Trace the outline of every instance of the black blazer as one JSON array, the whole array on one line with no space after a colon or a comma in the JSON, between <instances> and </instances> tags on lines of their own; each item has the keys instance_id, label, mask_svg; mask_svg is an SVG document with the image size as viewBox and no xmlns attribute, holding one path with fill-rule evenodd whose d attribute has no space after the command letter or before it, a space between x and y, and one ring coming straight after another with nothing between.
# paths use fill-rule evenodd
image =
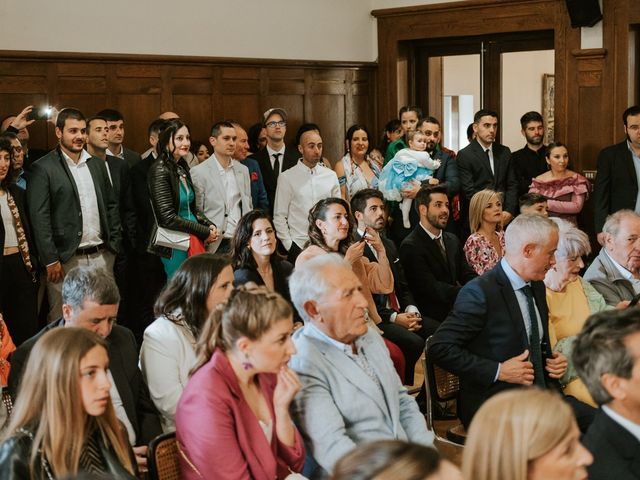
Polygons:
<instances>
[{"instance_id":1,"label":"black blazer","mask_svg":"<svg viewBox=\"0 0 640 480\"><path fill-rule=\"evenodd\" d=\"M136 218L136 250L143 253L146 252L155 223L153 211L151 205L148 183L148 176L149 170L155 159L151 153L133 166L130 170L132 199Z\"/></svg>"},{"instance_id":2,"label":"black blazer","mask_svg":"<svg viewBox=\"0 0 640 480\"><path fill-rule=\"evenodd\" d=\"M446 263L439 248L419 223L402 243L400 249L400 258L411 292L422 315L441 321L448 315L462 286L472 279L476 277L475 271L468 265L460 242L456 236L447 232L443 232L443 236L447 258Z\"/></svg>"},{"instance_id":3,"label":"black blazer","mask_svg":"<svg viewBox=\"0 0 640 480\"><path fill-rule=\"evenodd\" d=\"M136 152L127 148L123 148L124 160L130 169L132 167L141 160L141 155Z\"/></svg>"},{"instance_id":4,"label":"black blazer","mask_svg":"<svg viewBox=\"0 0 640 480\"><path fill-rule=\"evenodd\" d=\"M394 291L403 312L409 304L417 306L409 288L396 246L392 241L382 235L381 238L394 278ZM373 294L377 310L383 322L388 322L394 311L387 307L388 294ZM377 262L377 258L374 253L371 247L367 244L364 250L364 256L371 262ZM356 231L355 237L358 241L362 238Z\"/></svg>"},{"instance_id":5,"label":"black blazer","mask_svg":"<svg viewBox=\"0 0 640 480\"><path fill-rule=\"evenodd\" d=\"M271 263L274 280L274 289L288 301L291 303L288 280L294 268L292 264L286 260L274 261L272 258ZM245 267L234 270L234 286L238 287L252 281L257 285L264 285L264 282L258 271L255 268Z\"/></svg>"},{"instance_id":6,"label":"black blazer","mask_svg":"<svg viewBox=\"0 0 640 480\"><path fill-rule=\"evenodd\" d=\"M118 201L121 222L123 233L123 246L127 252L131 251L136 244L136 216L132 198L130 169L126 162L117 157L107 156L107 163L111 177L114 193Z\"/></svg>"},{"instance_id":7,"label":"black blazer","mask_svg":"<svg viewBox=\"0 0 640 480\"><path fill-rule=\"evenodd\" d=\"M626 141L607 147L600 152L597 161L597 174L594 187L594 225L596 234L601 232L607 216L622 209L634 210L638 193L638 181L631 153Z\"/></svg>"},{"instance_id":8,"label":"black blazer","mask_svg":"<svg viewBox=\"0 0 640 480\"><path fill-rule=\"evenodd\" d=\"M460 189L460 180L457 160L450 154L442 150L438 150L433 156L434 159L440 160L441 164L439 168L434 171L434 178L438 179L441 184L446 184L448 196L452 197L459 193ZM429 183L427 181L422 183Z\"/></svg>"},{"instance_id":9,"label":"black blazer","mask_svg":"<svg viewBox=\"0 0 640 480\"><path fill-rule=\"evenodd\" d=\"M26 206L26 192L14 184L10 184L7 189L12 196L16 204L22 224L24 228L32 264L34 268L34 272L37 272L39 266L38 259L37 250L32 238L31 228ZM5 233L4 224L1 217L0 219L0 246L4 247ZM3 256L0 256L0 277L2 277L2 270Z\"/></svg>"},{"instance_id":10,"label":"black blazer","mask_svg":"<svg viewBox=\"0 0 640 480\"><path fill-rule=\"evenodd\" d=\"M267 148L265 147L252 155L251 158L253 158L257 161L261 171L264 184L268 198L270 214L273 216L277 178L272 167ZM300 157L299 151L289 147L285 147L284 158L280 158L283 172L295 165Z\"/></svg>"},{"instance_id":11,"label":"black blazer","mask_svg":"<svg viewBox=\"0 0 640 480\"><path fill-rule=\"evenodd\" d=\"M494 161L495 176L492 172L489 162L483 148L477 140L473 140L470 144L458 152L456 159L460 176L462 193L467 206L474 193L487 188L503 193L503 208L514 216L518 214L518 183L511 165L511 153L508 147L495 143L492 146Z\"/></svg>"},{"instance_id":12,"label":"black blazer","mask_svg":"<svg viewBox=\"0 0 640 480\"><path fill-rule=\"evenodd\" d=\"M82 232L82 222L80 202L77 187L59 147L32 164L27 191L27 203L34 239L42 265L49 265L58 261L64 263L74 255L80 243ZM118 253L121 242L121 228L118 202L108 178L105 162L98 158L92 157L86 161L93 180L98 205L102 238L105 246L114 253Z\"/></svg>"},{"instance_id":13,"label":"black blazer","mask_svg":"<svg viewBox=\"0 0 640 480\"><path fill-rule=\"evenodd\" d=\"M110 334L106 339L108 348L109 367L128 418L135 430L138 445L146 445L156 436L163 432L157 410L150 398L148 388L138 367L138 356L136 343L133 333L128 329L118 325L114 325ZM24 368L28 360L32 348L40 337L53 328L64 327L64 318L49 324L37 334L19 346L11 357L11 368L8 383L9 394L15 399Z\"/></svg>"},{"instance_id":14,"label":"black blazer","mask_svg":"<svg viewBox=\"0 0 640 480\"><path fill-rule=\"evenodd\" d=\"M501 381L494 381L499 363L521 354L529 345L523 318L516 295L500 263L491 270L463 287L459 293L452 311L437 330L432 339L430 353L435 363L460 377L460 390L458 400L458 415L467 428L475 413L485 400L499 392L517 386ZM543 325L542 340L549 345L548 328L548 313L544 283L540 281L531 282L535 301ZM545 379L547 386L558 385L547 374L545 369Z\"/></svg>"},{"instance_id":15,"label":"black blazer","mask_svg":"<svg viewBox=\"0 0 640 480\"><path fill-rule=\"evenodd\" d=\"M627 430L614 421L603 411L599 409L594 420L582 441L586 448L590 450L594 458L592 465L588 467L589 479L596 480L606 480L610 479L623 480L640 480L640 441Z\"/></svg>"}]
</instances>

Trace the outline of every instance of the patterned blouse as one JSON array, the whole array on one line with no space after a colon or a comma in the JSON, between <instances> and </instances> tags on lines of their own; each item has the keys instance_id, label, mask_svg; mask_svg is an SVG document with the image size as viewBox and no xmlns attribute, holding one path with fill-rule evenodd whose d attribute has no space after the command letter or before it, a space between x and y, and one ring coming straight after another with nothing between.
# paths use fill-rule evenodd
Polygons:
<instances>
[{"instance_id":1,"label":"patterned blouse","mask_svg":"<svg viewBox=\"0 0 640 480\"><path fill-rule=\"evenodd\" d=\"M492 244L487 240L485 236L478 232L469 236L463 248L467 262L475 271L479 275L483 274L494 267L498 263L502 257L500 253L496 251ZM495 232L498 237L502 252L504 252L505 244L503 231Z\"/></svg>"}]
</instances>

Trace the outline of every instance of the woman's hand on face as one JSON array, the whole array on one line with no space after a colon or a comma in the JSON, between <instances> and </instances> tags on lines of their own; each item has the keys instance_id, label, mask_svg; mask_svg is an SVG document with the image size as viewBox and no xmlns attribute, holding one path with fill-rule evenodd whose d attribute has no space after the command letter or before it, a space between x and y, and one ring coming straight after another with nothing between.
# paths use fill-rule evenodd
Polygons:
<instances>
[{"instance_id":1,"label":"woman's hand on face","mask_svg":"<svg viewBox=\"0 0 640 480\"><path fill-rule=\"evenodd\" d=\"M288 411L290 403L301 388L301 383L296 373L285 365L281 369L278 374L277 384L273 394L274 410Z\"/></svg>"},{"instance_id":2,"label":"woman's hand on face","mask_svg":"<svg viewBox=\"0 0 640 480\"><path fill-rule=\"evenodd\" d=\"M349 263L353 265L358 259L362 257L364 252L365 242L363 241L359 241L352 244L347 250L345 254L345 258Z\"/></svg>"},{"instance_id":3,"label":"woman's hand on face","mask_svg":"<svg viewBox=\"0 0 640 480\"><path fill-rule=\"evenodd\" d=\"M211 243L215 242L218 238L219 234L217 228L212 225L208 228L210 229L209 234L209 235L205 241L205 243Z\"/></svg>"}]
</instances>

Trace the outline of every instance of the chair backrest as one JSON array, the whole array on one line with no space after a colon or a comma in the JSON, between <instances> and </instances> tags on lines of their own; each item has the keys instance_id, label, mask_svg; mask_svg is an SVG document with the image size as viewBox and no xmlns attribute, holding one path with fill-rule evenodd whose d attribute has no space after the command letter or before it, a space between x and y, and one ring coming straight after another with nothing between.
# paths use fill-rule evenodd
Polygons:
<instances>
[{"instance_id":1,"label":"chair backrest","mask_svg":"<svg viewBox=\"0 0 640 480\"><path fill-rule=\"evenodd\" d=\"M162 434L152 440L149 445L148 454L148 471L150 480L180 480L179 454L175 432L170 432Z\"/></svg>"},{"instance_id":2,"label":"chair backrest","mask_svg":"<svg viewBox=\"0 0 640 480\"><path fill-rule=\"evenodd\" d=\"M429 348L433 337L428 337L426 344L425 352L426 362L426 370L425 374L427 378L429 389L433 397L440 402L452 400L456 398L459 390L459 380L458 376L445 370L434 364L429 355Z\"/></svg>"}]
</instances>

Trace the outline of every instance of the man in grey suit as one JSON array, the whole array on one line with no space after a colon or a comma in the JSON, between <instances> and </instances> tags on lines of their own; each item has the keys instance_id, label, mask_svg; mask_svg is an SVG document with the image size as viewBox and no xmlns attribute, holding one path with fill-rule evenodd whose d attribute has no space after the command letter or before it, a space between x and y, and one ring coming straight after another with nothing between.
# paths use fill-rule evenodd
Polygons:
<instances>
[{"instance_id":1,"label":"man in grey suit","mask_svg":"<svg viewBox=\"0 0 640 480\"><path fill-rule=\"evenodd\" d=\"M207 250L212 253L224 253L230 251L230 240L233 236L240 218L252 208L250 180L248 167L239 162L234 162L232 158L235 152L237 134L234 126L230 122L222 121L213 125L209 139L214 151L211 157L190 170L196 196L196 205L216 227L219 233L218 240L207 245Z\"/></svg>"},{"instance_id":2,"label":"man in grey suit","mask_svg":"<svg viewBox=\"0 0 640 480\"><path fill-rule=\"evenodd\" d=\"M605 299L608 305L616 306L621 302L629 301L636 295L640 293L640 215L631 210L620 210L608 216L602 230L604 237L604 246L585 273L584 279L590 282Z\"/></svg>"},{"instance_id":3,"label":"man in grey suit","mask_svg":"<svg viewBox=\"0 0 640 480\"><path fill-rule=\"evenodd\" d=\"M381 336L368 321L366 313L367 302L362 293L362 286L347 260L336 254L326 254L314 258L295 270L290 279L291 298L306 326L296 331L293 338L297 351L290 361L290 367L299 375L302 387L292 406L295 422L305 438L307 450L316 462L308 461L304 473L312 478L328 478L337 460L363 442L384 439L398 439L432 446L434 437L429 430L414 398L409 395L398 377Z\"/></svg>"},{"instance_id":4,"label":"man in grey suit","mask_svg":"<svg viewBox=\"0 0 640 480\"><path fill-rule=\"evenodd\" d=\"M69 108L61 111L57 118L55 133L59 140L59 147L33 163L27 192L28 208L39 258L47 270L47 289L50 305L49 320L62 316L61 287L65 272L78 265L93 265L102 267L112 275L115 256L121 245L121 229L117 199L110 184L104 161L92 156L83 149L86 137L86 119L79 110Z\"/></svg>"}]
</instances>

